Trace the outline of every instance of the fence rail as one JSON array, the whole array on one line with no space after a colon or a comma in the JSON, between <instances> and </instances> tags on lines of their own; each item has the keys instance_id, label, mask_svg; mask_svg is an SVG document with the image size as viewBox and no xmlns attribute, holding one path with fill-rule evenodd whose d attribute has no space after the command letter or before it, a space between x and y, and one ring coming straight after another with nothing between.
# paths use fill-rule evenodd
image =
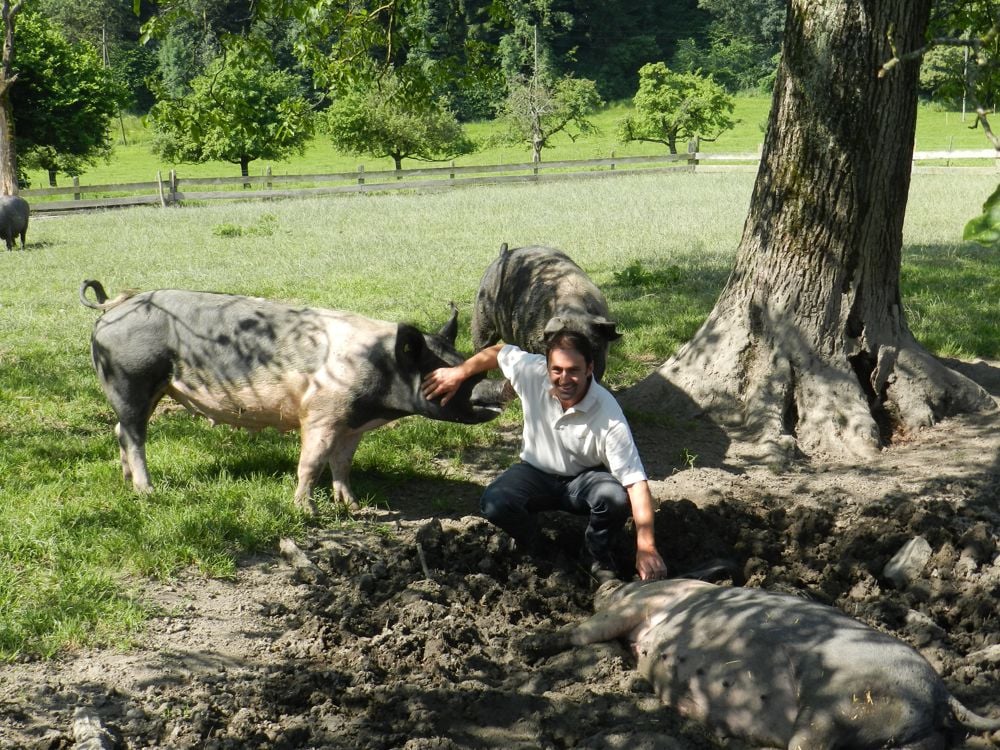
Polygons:
<instances>
[{"instance_id":1,"label":"fence rail","mask_svg":"<svg viewBox=\"0 0 1000 750\"><path fill-rule=\"evenodd\" d=\"M366 171L363 165L350 172L304 175L272 175L269 166L265 174L243 177L180 178L172 170L165 180L159 172L156 181L83 186L75 177L71 186L22 190L21 195L30 200L33 213L145 205L167 206L192 201L286 198L331 194L401 190L435 190L464 186L546 180L600 178L614 176L671 172L756 171L760 153L716 153L690 152L682 154L601 158L597 159L486 165L450 166L397 170ZM1000 174L1000 153L992 149L914 152L914 172L935 172L957 168ZM923 166L923 162L936 162L931 166Z\"/></svg>"}]
</instances>

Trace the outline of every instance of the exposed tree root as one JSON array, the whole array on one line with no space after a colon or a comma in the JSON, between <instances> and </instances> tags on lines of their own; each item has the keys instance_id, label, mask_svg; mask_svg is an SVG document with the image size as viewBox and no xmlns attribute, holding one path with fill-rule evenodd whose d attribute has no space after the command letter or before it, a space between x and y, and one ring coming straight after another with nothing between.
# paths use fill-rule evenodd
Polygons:
<instances>
[{"instance_id":1,"label":"exposed tree root","mask_svg":"<svg viewBox=\"0 0 1000 750\"><path fill-rule=\"evenodd\" d=\"M685 417L702 414L758 445L757 460L780 467L799 454L839 460L865 460L890 444L895 436L931 426L947 416L996 409L996 403L986 391L966 377L946 367L911 339L897 346L879 346L876 353L861 350L849 356L842 351L823 356L797 338L772 325L766 338L751 334L748 327L712 316L690 342L655 372L619 396L627 409Z\"/></svg>"}]
</instances>

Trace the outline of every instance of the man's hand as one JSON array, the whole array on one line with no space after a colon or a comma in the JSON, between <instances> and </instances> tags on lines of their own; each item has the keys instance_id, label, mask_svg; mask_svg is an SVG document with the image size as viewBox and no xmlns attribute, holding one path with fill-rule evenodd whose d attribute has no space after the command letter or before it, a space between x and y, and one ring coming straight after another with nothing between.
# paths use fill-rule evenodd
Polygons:
<instances>
[{"instance_id":1,"label":"man's hand","mask_svg":"<svg viewBox=\"0 0 1000 750\"><path fill-rule=\"evenodd\" d=\"M638 550L636 558L636 568L641 580L658 580L667 577L668 572L666 566L658 552L654 551L646 551Z\"/></svg>"},{"instance_id":2,"label":"man's hand","mask_svg":"<svg viewBox=\"0 0 1000 750\"><path fill-rule=\"evenodd\" d=\"M481 350L458 366L437 369L426 375L423 380L421 389L424 397L429 400L440 398L442 406L446 405L455 394L465 380L475 375L498 367L498 354L503 345L499 343Z\"/></svg>"},{"instance_id":3,"label":"man's hand","mask_svg":"<svg viewBox=\"0 0 1000 750\"><path fill-rule=\"evenodd\" d=\"M440 398L442 407L449 402L466 378L463 369L460 367L438 368L430 373L422 380L422 392L425 398L429 400Z\"/></svg>"},{"instance_id":4,"label":"man's hand","mask_svg":"<svg viewBox=\"0 0 1000 750\"><path fill-rule=\"evenodd\" d=\"M637 552L636 559L636 570L642 580L656 580L667 576L667 568L656 548L654 530L654 505L647 480L642 480L628 486L627 490L635 523Z\"/></svg>"}]
</instances>

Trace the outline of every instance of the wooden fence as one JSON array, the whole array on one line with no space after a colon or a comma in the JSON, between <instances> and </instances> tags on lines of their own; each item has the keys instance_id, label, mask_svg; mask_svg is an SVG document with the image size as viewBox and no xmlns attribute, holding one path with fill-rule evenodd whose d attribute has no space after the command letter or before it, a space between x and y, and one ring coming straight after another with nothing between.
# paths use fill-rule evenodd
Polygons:
<instances>
[{"instance_id":1,"label":"wooden fence","mask_svg":"<svg viewBox=\"0 0 1000 750\"><path fill-rule=\"evenodd\" d=\"M74 177L73 186L22 190L20 194L30 201L32 213L51 213L75 210L144 205L168 206L188 202L215 200L277 199L331 194L401 190L435 190L463 186L546 180L600 178L614 176L671 172L756 171L760 155L693 152L685 154L604 158L600 159L490 165L450 166L400 170L366 171L363 165L353 172L313 175L272 175L269 166L265 175L242 177L180 178L172 170L165 179L158 172L156 181L147 182L84 186ZM961 169L1000 174L1000 155L992 149L977 150L920 152L914 153L914 172L932 172L964 165ZM924 166L923 162L935 162L934 166Z\"/></svg>"}]
</instances>

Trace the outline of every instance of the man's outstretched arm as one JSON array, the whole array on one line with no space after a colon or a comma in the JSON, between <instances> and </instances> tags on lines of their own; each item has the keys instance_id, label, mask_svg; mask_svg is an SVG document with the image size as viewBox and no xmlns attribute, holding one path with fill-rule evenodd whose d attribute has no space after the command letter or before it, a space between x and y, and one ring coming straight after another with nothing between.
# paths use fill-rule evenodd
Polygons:
<instances>
[{"instance_id":1,"label":"man's outstretched arm","mask_svg":"<svg viewBox=\"0 0 1000 750\"><path fill-rule=\"evenodd\" d=\"M441 368L435 370L426 375L422 382L422 393L429 401L440 397L442 406L447 404L465 380L477 374L498 368L498 355L504 344L499 343L482 350L470 357L461 364L453 367Z\"/></svg>"}]
</instances>

